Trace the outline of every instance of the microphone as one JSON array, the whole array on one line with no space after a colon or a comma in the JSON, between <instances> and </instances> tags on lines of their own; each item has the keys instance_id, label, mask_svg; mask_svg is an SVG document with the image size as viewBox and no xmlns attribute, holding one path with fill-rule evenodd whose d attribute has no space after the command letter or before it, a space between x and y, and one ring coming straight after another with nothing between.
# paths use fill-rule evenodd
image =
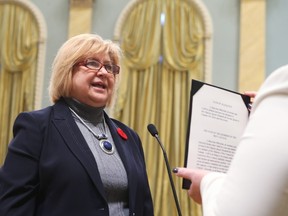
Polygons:
<instances>
[{"instance_id":1,"label":"microphone","mask_svg":"<svg viewBox=\"0 0 288 216\"><path fill-rule=\"evenodd\" d=\"M156 125L150 124L147 127L148 130L152 136L156 138L163 152L164 157L166 166L167 168L168 173L170 182L172 188L173 194L177 209L178 213L179 216L183 216L182 215L180 208L179 202L177 196L174 184L172 177L171 170L168 160L166 152L158 135L158 132L155 126Z\"/></svg>"}]
</instances>

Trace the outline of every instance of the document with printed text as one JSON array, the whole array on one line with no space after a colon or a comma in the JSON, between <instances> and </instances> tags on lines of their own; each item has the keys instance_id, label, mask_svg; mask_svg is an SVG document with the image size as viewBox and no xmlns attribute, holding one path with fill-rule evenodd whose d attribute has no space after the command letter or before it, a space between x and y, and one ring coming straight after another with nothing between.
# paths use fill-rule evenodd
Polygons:
<instances>
[{"instance_id":1,"label":"document with printed text","mask_svg":"<svg viewBox=\"0 0 288 216\"><path fill-rule=\"evenodd\" d=\"M202 82L196 80L192 80L192 85L191 89L189 119L188 124L185 157L185 167L190 168L197 168L212 171L223 172L225 173L228 169L240 139L245 128L249 117L249 109L250 97L239 93L222 88ZM183 185L183 189L188 189L191 183L184 178Z\"/></svg>"}]
</instances>

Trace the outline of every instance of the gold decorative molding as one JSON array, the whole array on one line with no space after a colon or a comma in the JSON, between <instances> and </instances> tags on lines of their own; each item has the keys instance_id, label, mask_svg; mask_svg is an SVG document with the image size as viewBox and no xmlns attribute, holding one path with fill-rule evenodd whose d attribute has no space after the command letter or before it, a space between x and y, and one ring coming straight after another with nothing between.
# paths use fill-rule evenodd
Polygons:
<instances>
[{"instance_id":1,"label":"gold decorative molding","mask_svg":"<svg viewBox=\"0 0 288 216\"><path fill-rule=\"evenodd\" d=\"M93 3L93 0L70 0L70 6L73 7L79 7L77 8L83 7L87 8L88 6L88 8L92 7Z\"/></svg>"},{"instance_id":2,"label":"gold decorative molding","mask_svg":"<svg viewBox=\"0 0 288 216\"><path fill-rule=\"evenodd\" d=\"M69 38L76 35L84 33L89 33L91 32L92 20L93 4L94 0L70 0L69 24L69 32L68 34Z\"/></svg>"},{"instance_id":3,"label":"gold decorative molding","mask_svg":"<svg viewBox=\"0 0 288 216\"><path fill-rule=\"evenodd\" d=\"M265 78L265 42L266 36L265 36L266 4L266 0L241 0L240 23L240 33L239 74L239 90L240 92L256 90L257 91L260 86Z\"/></svg>"}]
</instances>

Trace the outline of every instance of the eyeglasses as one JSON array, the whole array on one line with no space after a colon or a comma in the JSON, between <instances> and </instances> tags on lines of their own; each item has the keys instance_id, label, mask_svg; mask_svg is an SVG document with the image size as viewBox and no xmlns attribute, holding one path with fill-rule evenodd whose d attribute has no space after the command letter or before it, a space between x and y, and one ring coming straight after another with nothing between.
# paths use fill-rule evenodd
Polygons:
<instances>
[{"instance_id":1,"label":"eyeglasses","mask_svg":"<svg viewBox=\"0 0 288 216\"><path fill-rule=\"evenodd\" d=\"M108 73L115 74L113 75L119 74L120 71L120 67L116 65L112 64L103 64L100 62L94 59L88 59L86 60L77 64L80 66L84 66L88 68L89 69L94 70L98 72L102 67L104 67Z\"/></svg>"}]
</instances>

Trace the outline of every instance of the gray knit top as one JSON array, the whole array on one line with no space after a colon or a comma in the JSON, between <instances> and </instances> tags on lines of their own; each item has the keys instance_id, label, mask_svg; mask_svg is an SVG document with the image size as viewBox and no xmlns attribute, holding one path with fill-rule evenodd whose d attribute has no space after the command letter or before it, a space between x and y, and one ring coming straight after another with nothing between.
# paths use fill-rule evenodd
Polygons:
<instances>
[{"instance_id":1,"label":"gray knit top","mask_svg":"<svg viewBox=\"0 0 288 216\"><path fill-rule=\"evenodd\" d=\"M65 100L69 106L76 123L83 135L94 157L99 171L106 195L106 199L108 203L109 209L109 215L114 216L129 216L128 197L128 185L127 174L117 150L109 129L104 119L104 108L97 108L86 105L81 103L74 99L65 98ZM111 154L106 153L100 146L100 141L95 137L99 134L103 134L103 133L107 136L107 140L112 144L114 148L114 152ZM93 132L92 134L91 129Z\"/></svg>"}]
</instances>

